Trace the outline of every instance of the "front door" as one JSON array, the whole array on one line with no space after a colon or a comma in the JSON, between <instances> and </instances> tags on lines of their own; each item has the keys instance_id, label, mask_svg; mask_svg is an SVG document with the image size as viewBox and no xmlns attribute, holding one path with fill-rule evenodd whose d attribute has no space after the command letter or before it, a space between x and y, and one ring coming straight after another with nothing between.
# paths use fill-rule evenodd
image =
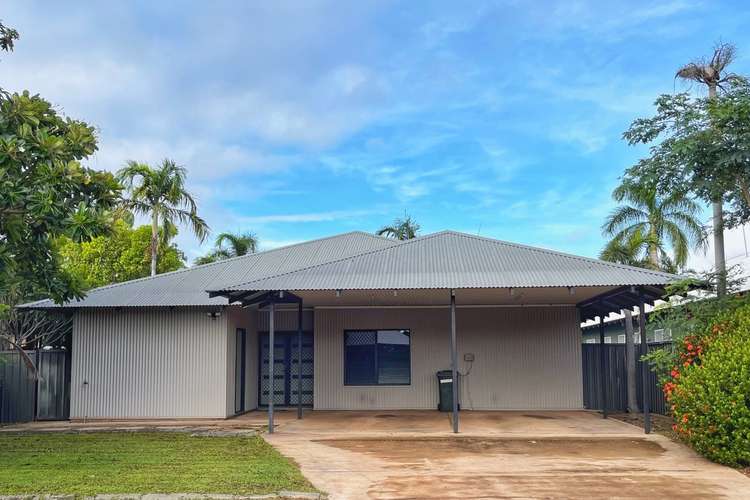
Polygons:
<instances>
[{"instance_id":1,"label":"front door","mask_svg":"<svg viewBox=\"0 0 750 500\"><path fill-rule=\"evenodd\" d=\"M305 406L313 406L313 337L311 332L303 332L301 371L298 362L298 332L283 331L274 333L274 368L273 401L275 406L296 406L298 402L298 378L301 373L302 395L301 403ZM268 332L260 332L259 337L260 346L259 353L260 357L259 364L260 371L259 378L259 406L268 406L271 384L269 380L268 360L269 348L269 337Z\"/></svg>"}]
</instances>

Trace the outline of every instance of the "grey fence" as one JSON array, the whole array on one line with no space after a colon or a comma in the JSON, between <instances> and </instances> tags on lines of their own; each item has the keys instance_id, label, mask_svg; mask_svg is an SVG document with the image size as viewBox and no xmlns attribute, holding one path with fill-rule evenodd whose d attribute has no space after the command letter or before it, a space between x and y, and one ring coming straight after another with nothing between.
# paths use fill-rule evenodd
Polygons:
<instances>
[{"instance_id":1,"label":"grey fence","mask_svg":"<svg viewBox=\"0 0 750 500\"><path fill-rule=\"evenodd\" d=\"M34 360L39 372L39 379L35 380L17 351L0 351L0 423L24 422L34 420L63 420L69 417L70 364L68 352L64 350L41 350L37 351L25 351Z\"/></svg>"},{"instance_id":2,"label":"grey fence","mask_svg":"<svg viewBox=\"0 0 750 500\"><path fill-rule=\"evenodd\" d=\"M601 410L603 406L600 394L600 387L604 383L607 410L612 411L625 411L627 407L627 393L626 348L625 344L582 344L582 351L584 403L585 408ZM667 414L667 405L655 374L649 370L646 385L649 396L650 408L653 413ZM639 409L643 410L643 390L642 361L636 360L636 390ZM670 343L649 343L649 349L651 350L671 345ZM600 356L603 351L605 359L605 367L603 375L600 363ZM636 353L637 359L641 356Z\"/></svg>"}]
</instances>

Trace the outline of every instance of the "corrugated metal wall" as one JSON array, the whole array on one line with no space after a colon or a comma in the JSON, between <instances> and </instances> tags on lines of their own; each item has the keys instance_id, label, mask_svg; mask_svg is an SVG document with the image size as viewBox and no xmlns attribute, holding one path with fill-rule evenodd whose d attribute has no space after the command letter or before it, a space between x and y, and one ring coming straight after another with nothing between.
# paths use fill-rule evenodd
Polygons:
<instances>
[{"instance_id":1,"label":"corrugated metal wall","mask_svg":"<svg viewBox=\"0 0 750 500\"><path fill-rule=\"evenodd\" d=\"M315 409L436 409L438 399L435 371L449 368L450 314L448 309L315 309ZM468 409L577 409L583 407L580 327L575 307L530 307L525 308L459 308L457 312L457 334L460 372L467 372L470 364L462 360L465 353L474 353L475 361L468 376L462 379L461 406ZM343 385L343 341L345 329L410 329L412 382L409 386L354 387Z\"/></svg>"},{"instance_id":2,"label":"corrugated metal wall","mask_svg":"<svg viewBox=\"0 0 750 500\"><path fill-rule=\"evenodd\" d=\"M225 417L227 405L227 374L228 332L227 313L215 319L209 318L203 308L146 308L121 310L108 309L79 311L75 316L73 332L71 388L71 418L148 418Z\"/></svg>"}]
</instances>

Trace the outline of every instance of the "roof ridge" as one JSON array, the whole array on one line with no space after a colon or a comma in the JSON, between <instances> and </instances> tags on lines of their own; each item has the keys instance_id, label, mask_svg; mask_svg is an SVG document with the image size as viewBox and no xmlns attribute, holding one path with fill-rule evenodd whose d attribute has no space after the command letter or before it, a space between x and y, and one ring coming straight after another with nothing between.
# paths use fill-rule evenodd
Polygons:
<instances>
[{"instance_id":1,"label":"roof ridge","mask_svg":"<svg viewBox=\"0 0 750 500\"><path fill-rule=\"evenodd\" d=\"M644 272L660 276L679 276L661 271L622 264L589 257L572 254L555 250L518 243L477 235L450 230L446 230L434 234L446 233L464 237L476 239L502 245L556 255L569 258L603 265L621 269Z\"/></svg>"},{"instance_id":2,"label":"roof ridge","mask_svg":"<svg viewBox=\"0 0 750 500\"><path fill-rule=\"evenodd\" d=\"M148 276L122 282L108 284L88 290L86 294L97 291L110 289L122 286L151 280L167 276L193 271L200 268L222 264L242 259L249 259L261 255L300 246L328 240L352 234L362 234L376 238L383 238L360 230L355 230L347 232L306 241L295 243L257 252L232 257L204 264L195 265L180 269L159 274L152 276ZM34 304L41 302L49 301L52 299L42 299L28 304Z\"/></svg>"},{"instance_id":3,"label":"roof ridge","mask_svg":"<svg viewBox=\"0 0 750 500\"><path fill-rule=\"evenodd\" d=\"M290 271L248 281L234 284L229 287L223 289L211 290L209 291L221 291L240 286L249 284L258 281L276 278L288 275L297 272L305 271L326 265L338 263L350 259L372 254L383 251L399 248L408 244L439 236L447 231L438 232L401 241L395 240L391 240L397 242L393 245L376 249L369 250L356 254L350 256L344 257L313 265L304 267Z\"/></svg>"}]
</instances>

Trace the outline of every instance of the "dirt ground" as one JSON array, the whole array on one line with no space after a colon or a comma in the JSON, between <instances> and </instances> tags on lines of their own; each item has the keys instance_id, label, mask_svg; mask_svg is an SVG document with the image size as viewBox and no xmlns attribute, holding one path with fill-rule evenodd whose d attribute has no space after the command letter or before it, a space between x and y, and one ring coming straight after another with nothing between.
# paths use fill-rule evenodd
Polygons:
<instances>
[{"instance_id":1,"label":"dirt ground","mask_svg":"<svg viewBox=\"0 0 750 500\"><path fill-rule=\"evenodd\" d=\"M750 479L732 469L714 464L698 456L685 446L658 434L644 435L641 429L614 419L604 420L592 412L461 412L461 434L450 434L450 419L437 412L314 412L302 420L282 419L274 434L264 437L282 452L297 461L306 477L333 499L355 499L560 498L750 498Z\"/></svg>"}]
</instances>

